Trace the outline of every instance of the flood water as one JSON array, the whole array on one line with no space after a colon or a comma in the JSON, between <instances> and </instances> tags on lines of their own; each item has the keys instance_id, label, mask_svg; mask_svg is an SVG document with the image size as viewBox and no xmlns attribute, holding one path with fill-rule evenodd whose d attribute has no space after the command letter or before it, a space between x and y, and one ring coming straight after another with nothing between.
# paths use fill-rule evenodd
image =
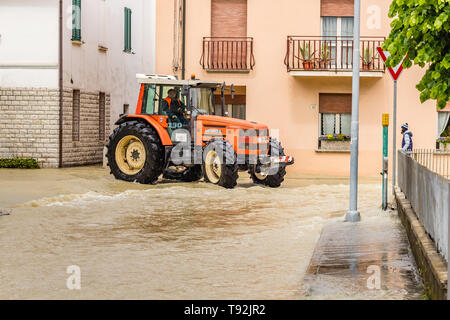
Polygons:
<instances>
[{"instance_id":1,"label":"flood water","mask_svg":"<svg viewBox=\"0 0 450 320\"><path fill-rule=\"evenodd\" d=\"M0 208L9 211L10 215L0 216L0 299L277 299L307 299L302 283L323 225L331 219L342 220L348 206L348 189L347 178L335 178L304 176L291 176L280 189L271 189L252 185L244 173L236 189L229 190L201 182L188 184L163 181L153 186L117 181L99 166L56 170L0 170ZM383 220L389 228L402 228L397 215L380 210L381 192L380 179L361 180L359 207L365 222ZM66 268L72 264L81 268L81 290L68 290ZM400 299L416 296L419 289L410 289L389 298ZM363 293L350 298L366 299Z\"/></svg>"}]
</instances>

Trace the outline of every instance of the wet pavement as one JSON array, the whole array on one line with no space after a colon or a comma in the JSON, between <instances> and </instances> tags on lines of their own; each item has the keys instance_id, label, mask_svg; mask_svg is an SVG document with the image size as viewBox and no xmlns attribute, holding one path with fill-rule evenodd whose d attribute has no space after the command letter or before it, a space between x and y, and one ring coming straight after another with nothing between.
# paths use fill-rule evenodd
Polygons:
<instances>
[{"instance_id":1,"label":"wet pavement","mask_svg":"<svg viewBox=\"0 0 450 320\"><path fill-rule=\"evenodd\" d=\"M10 216L0 216L0 299L95 299L284 299L337 298L378 299L395 298L402 299L419 298L422 292L411 256L405 250L405 242L393 242L389 252L399 251L398 256L411 266L412 271L397 279L398 287L383 287L375 294L369 290L356 292L331 281L326 292L312 291L308 283L308 267L323 228L327 223L343 221L348 204L348 178L316 176L289 176L285 184L278 190L252 185L244 173L236 189L228 190L206 183L176 183L164 181L157 185L142 185L117 181L99 166L57 170L0 170L0 210L9 212ZM383 212L380 208L381 190L379 179L361 179L359 206L365 224L370 225L383 224L383 229L401 233L401 225L396 213ZM81 290L68 290L67 285L67 266L78 265L81 271ZM356 277L354 282L360 287L360 279Z\"/></svg>"},{"instance_id":2,"label":"wet pavement","mask_svg":"<svg viewBox=\"0 0 450 320\"><path fill-rule=\"evenodd\" d=\"M393 227L389 221L380 219L353 223L338 221L333 221L326 224L316 247L304 280L307 295L315 299L325 299L329 298L350 299L358 298L371 299L419 299L424 298L420 290L422 283L416 269L409 246L407 236L400 226Z\"/></svg>"}]
</instances>

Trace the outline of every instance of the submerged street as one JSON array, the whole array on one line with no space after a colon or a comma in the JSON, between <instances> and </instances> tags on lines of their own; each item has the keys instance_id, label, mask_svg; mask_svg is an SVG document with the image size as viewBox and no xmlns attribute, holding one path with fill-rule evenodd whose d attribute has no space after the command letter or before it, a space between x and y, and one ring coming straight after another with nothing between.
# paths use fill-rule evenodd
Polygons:
<instances>
[{"instance_id":1,"label":"submerged street","mask_svg":"<svg viewBox=\"0 0 450 320\"><path fill-rule=\"evenodd\" d=\"M117 181L102 167L81 167L61 170L0 170L0 208L11 213L7 216L0 216L0 299L262 299L315 299L304 286L305 276L323 227L329 221L342 221L348 207L348 178L302 176L288 176L285 184L278 190L252 185L246 174L242 174L235 189L230 190L206 183L178 183L163 181L156 185L142 185ZM399 262L411 272L398 274L395 291L382 290L372 291L364 290L344 292L334 297L333 283L328 283L317 298L360 299L420 299L423 293L411 253L405 251L406 236L398 236L398 250L408 257ZM395 212L381 210L381 186L379 178L361 179L359 205L364 224L379 224L402 235L401 224ZM67 266L78 265L81 270L81 290L69 290L66 286Z\"/></svg>"}]
</instances>

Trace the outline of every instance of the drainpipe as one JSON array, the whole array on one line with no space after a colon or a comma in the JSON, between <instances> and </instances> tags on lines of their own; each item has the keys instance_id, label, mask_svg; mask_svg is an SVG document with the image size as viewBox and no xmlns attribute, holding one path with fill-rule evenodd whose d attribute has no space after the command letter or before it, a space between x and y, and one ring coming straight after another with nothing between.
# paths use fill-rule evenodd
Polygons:
<instances>
[{"instance_id":1,"label":"drainpipe","mask_svg":"<svg viewBox=\"0 0 450 320\"><path fill-rule=\"evenodd\" d=\"M182 37L182 80L185 80L185 72L186 54L186 46L185 42L186 38L186 0L183 0L183 18Z\"/></svg>"},{"instance_id":2,"label":"drainpipe","mask_svg":"<svg viewBox=\"0 0 450 320\"><path fill-rule=\"evenodd\" d=\"M61 168L63 165L62 161L63 159L63 150L62 152L63 144L63 0L60 0L59 3L59 86L59 128L59 167Z\"/></svg>"}]
</instances>

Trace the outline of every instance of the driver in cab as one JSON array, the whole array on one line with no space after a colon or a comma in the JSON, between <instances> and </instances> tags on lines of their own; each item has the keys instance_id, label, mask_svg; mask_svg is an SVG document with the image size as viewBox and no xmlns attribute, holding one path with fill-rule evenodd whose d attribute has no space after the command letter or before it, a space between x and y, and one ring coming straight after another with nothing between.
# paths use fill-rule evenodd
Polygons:
<instances>
[{"instance_id":1,"label":"driver in cab","mask_svg":"<svg viewBox=\"0 0 450 320\"><path fill-rule=\"evenodd\" d=\"M186 114L185 115L186 106L182 103L178 97L178 91L174 89L170 89L166 98L162 100L162 108L172 122L178 122L182 124L187 123Z\"/></svg>"}]
</instances>

